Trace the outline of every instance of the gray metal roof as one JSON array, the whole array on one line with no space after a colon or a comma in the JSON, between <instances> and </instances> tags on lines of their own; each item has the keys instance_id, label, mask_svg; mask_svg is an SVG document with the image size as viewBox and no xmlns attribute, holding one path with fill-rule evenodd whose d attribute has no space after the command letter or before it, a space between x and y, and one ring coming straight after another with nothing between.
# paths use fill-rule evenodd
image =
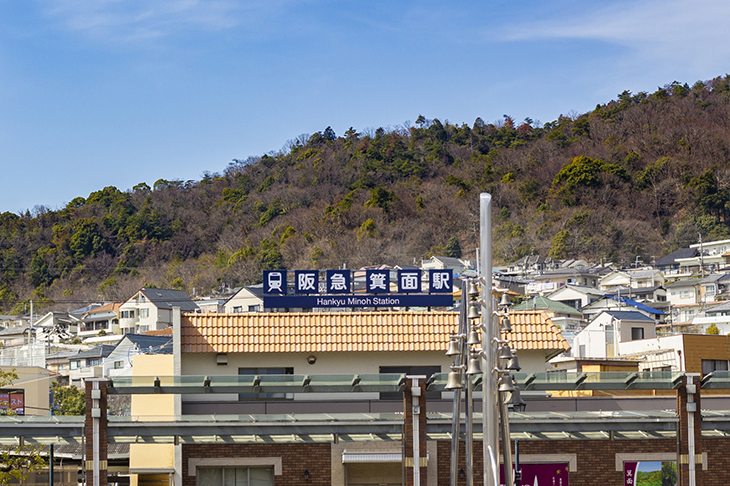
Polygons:
<instances>
[{"instance_id":1,"label":"gray metal roof","mask_svg":"<svg viewBox=\"0 0 730 486\"><path fill-rule=\"evenodd\" d=\"M197 305L190 298L186 293L180 290L168 289L146 288L143 287L139 292L141 293L158 308L163 309L171 309L174 307L178 307L183 311L195 311L199 309Z\"/></svg>"},{"instance_id":2,"label":"gray metal roof","mask_svg":"<svg viewBox=\"0 0 730 486\"><path fill-rule=\"evenodd\" d=\"M602 311L620 320L635 321L641 321L654 322L654 319L651 318L640 312L636 311L627 311L607 310Z\"/></svg>"},{"instance_id":3,"label":"gray metal roof","mask_svg":"<svg viewBox=\"0 0 730 486\"><path fill-rule=\"evenodd\" d=\"M126 340L128 340L136 345L142 351L150 350L154 353L159 354L168 354L172 353L172 337L168 336L154 336L138 334L126 334L117 344L114 349L120 345Z\"/></svg>"}]
</instances>

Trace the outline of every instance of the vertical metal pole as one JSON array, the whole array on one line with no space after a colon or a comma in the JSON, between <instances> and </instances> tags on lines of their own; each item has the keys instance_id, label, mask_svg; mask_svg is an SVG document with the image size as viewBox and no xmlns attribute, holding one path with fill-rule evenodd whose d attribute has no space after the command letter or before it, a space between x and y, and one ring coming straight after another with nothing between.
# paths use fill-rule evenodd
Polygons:
<instances>
[{"instance_id":1,"label":"vertical metal pole","mask_svg":"<svg viewBox=\"0 0 730 486\"><path fill-rule=\"evenodd\" d=\"M508 417L508 406L505 400L504 401L500 395L499 404L501 414L503 461L504 476L505 480L505 485L514 486L513 475L513 465L511 451L510 431Z\"/></svg>"},{"instance_id":2,"label":"vertical metal pole","mask_svg":"<svg viewBox=\"0 0 730 486\"><path fill-rule=\"evenodd\" d=\"M494 356L494 349L492 340L495 335L495 320L493 316L492 279L491 208L491 195L483 192L480 196L480 267L479 272L482 279L481 292L481 298L485 304L481 317L483 327L482 336L482 347L483 353L481 364L483 375L482 409L483 413L483 442L484 486L498 486L499 468L497 456L493 462L490 457L498 452L498 418L496 394L496 376L491 372L495 363Z\"/></svg>"},{"instance_id":3,"label":"vertical metal pole","mask_svg":"<svg viewBox=\"0 0 730 486\"><path fill-rule=\"evenodd\" d=\"M458 455L460 434L461 394L461 389L453 389L452 425L451 434L452 434L450 472L451 486L456 486L458 479ZM466 279L462 279L462 292L459 324L457 330L457 334L462 334L463 323L466 317L466 300L468 297L468 290L466 286ZM465 340L459 338L459 344L460 354L455 357L455 365L460 366L464 363L462 358L464 354Z\"/></svg>"},{"instance_id":4,"label":"vertical metal pole","mask_svg":"<svg viewBox=\"0 0 730 486\"><path fill-rule=\"evenodd\" d=\"M413 422L413 470L414 486L421 486L420 473L420 435L419 431L420 399L420 389L418 381L418 378L412 378L411 389L412 418ZM413 390L418 388L418 395L414 396ZM419 405L414 405L415 400Z\"/></svg>"},{"instance_id":5,"label":"vertical metal pole","mask_svg":"<svg viewBox=\"0 0 730 486\"><path fill-rule=\"evenodd\" d=\"M49 486L54 486L54 445L50 443L49 448Z\"/></svg>"},{"instance_id":6,"label":"vertical metal pole","mask_svg":"<svg viewBox=\"0 0 730 486\"><path fill-rule=\"evenodd\" d=\"M474 471L473 470L473 389L471 375L465 374L466 384L465 400L466 422L466 435L465 452L466 482L466 486L473 486ZM466 363L468 363L469 357L467 352ZM467 350L469 346L467 343Z\"/></svg>"}]
</instances>

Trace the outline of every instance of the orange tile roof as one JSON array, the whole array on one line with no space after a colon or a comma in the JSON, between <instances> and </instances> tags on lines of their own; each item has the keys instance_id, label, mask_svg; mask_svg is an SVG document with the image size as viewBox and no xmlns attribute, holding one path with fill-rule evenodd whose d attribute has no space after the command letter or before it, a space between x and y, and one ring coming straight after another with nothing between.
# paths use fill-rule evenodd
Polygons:
<instances>
[{"instance_id":1,"label":"orange tile roof","mask_svg":"<svg viewBox=\"0 0 730 486\"><path fill-rule=\"evenodd\" d=\"M569 350L570 346L559 330L547 315L541 310L533 311L518 311L510 313L510 319L512 331L504 334L504 338L510 340L511 347L516 350L537 349L553 350L557 351L551 357L561 353L560 352Z\"/></svg>"},{"instance_id":2,"label":"orange tile roof","mask_svg":"<svg viewBox=\"0 0 730 486\"><path fill-rule=\"evenodd\" d=\"M181 348L183 353L242 352L253 353L320 352L389 351L446 351L450 334L456 331L459 315L455 312L339 312L335 313L261 313L239 314L184 314L181 324ZM552 351L556 354L570 348L556 327L542 311L516 313L512 321L513 333L507 338L512 340L512 347L516 349Z\"/></svg>"}]
</instances>

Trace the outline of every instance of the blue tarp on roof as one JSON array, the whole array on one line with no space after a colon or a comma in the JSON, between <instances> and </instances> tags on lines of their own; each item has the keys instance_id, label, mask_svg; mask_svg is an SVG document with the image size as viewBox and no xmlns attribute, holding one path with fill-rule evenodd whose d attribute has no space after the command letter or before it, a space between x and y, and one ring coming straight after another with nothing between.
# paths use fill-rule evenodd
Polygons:
<instances>
[{"instance_id":1,"label":"blue tarp on roof","mask_svg":"<svg viewBox=\"0 0 730 486\"><path fill-rule=\"evenodd\" d=\"M596 301L605 298L616 300L616 301L636 308L643 311L656 315L667 315L663 312L633 300L618 296L609 294L605 294L598 299L594 300L591 304Z\"/></svg>"}]
</instances>

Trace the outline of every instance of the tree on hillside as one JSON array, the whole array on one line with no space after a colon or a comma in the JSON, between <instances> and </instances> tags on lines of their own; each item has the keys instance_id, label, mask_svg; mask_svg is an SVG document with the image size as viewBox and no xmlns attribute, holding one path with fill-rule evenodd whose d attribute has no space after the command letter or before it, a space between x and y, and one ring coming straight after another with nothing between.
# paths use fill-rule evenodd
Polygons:
<instances>
[{"instance_id":1,"label":"tree on hillside","mask_svg":"<svg viewBox=\"0 0 730 486\"><path fill-rule=\"evenodd\" d=\"M462 254L460 244L456 236L451 236L447 244L446 249L446 256L454 258L461 258Z\"/></svg>"}]
</instances>

